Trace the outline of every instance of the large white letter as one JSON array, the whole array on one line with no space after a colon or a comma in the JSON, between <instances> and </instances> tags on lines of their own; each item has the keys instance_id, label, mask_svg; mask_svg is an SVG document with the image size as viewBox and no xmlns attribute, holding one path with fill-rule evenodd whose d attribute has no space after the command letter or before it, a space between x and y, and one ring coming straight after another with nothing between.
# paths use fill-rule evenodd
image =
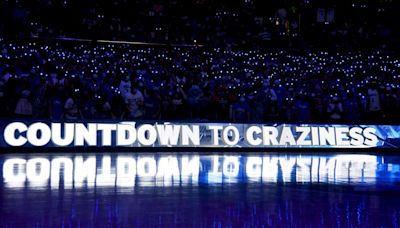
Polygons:
<instances>
[{"instance_id":1,"label":"large white letter","mask_svg":"<svg viewBox=\"0 0 400 228\"><path fill-rule=\"evenodd\" d=\"M364 138L362 134L363 129L359 127L352 127L349 132L350 138L351 138L350 143L351 145L356 146L362 146L364 142Z\"/></svg>"},{"instance_id":2,"label":"large white letter","mask_svg":"<svg viewBox=\"0 0 400 228\"><path fill-rule=\"evenodd\" d=\"M258 138L259 137L255 138L254 135L254 134L258 134L262 133L262 131L260 127L256 126L250 126L246 131L245 138L246 142L252 146L257 146L261 144L262 143L262 139Z\"/></svg>"},{"instance_id":3,"label":"large white letter","mask_svg":"<svg viewBox=\"0 0 400 228\"><path fill-rule=\"evenodd\" d=\"M142 145L149 146L154 144L157 139L157 132L154 126L149 124L142 124L138 129L137 137L140 144ZM148 133L146 138L146 132Z\"/></svg>"},{"instance_id":4,"label":"large white letter","mask_svg":"<svg viewBox=\"0 0 400 228\"><path fill-rule=\"evenodd\" d=\"M327 145L327 143L334 146L336 144L335 135L335 128L333 127L326 127L328 128L323 127L319 127L320 145Z\"/></svg>"},{"instance_id":5,"label":"large white letter","mask_svg":"<svg viewBox=\"0 0 400 228\"><path fill-rule=\"evenodd\" d=\"M212 131L211 136L211 140L212 138L213 145L218 145L219 143L219 131L223 129L223 127L221 126L208 126L207 128Z\"/></svg>"},{"instance_id":6,"label":"large white letter","mask_svg":"<svg viewBox=\"0 0 400 228\"><path fill-rule=\"evenodd\" d=\"M363 134L365 138L365 139L364 143L369 146L376 146L378 142L378 139L375 133L376 133L376 129L369 127L364 129Z\"/></svg>"},{"instance_id":7,"label":"large white letter","mask_svg":"<svg viewBox=\"0 0 400 228\"><path fill-rule=\"evenodd\" d=\"M296 127L296 131L300 133L300 134L297 139L296 143L298 146L311 145L311 140L306 140L307 136L309 136L311 131L310 127Z\"/></svg>"},{"instance_id":8,"label":"large white letter","mask_svg":"<svg viewBox=\"0 0 400 228\"><path fill-rule=\"evenodd\" d=\"M24 145L27 141L28 140L24 137L20 135L19 136L15 137L15 133L17 132L20 134L23 132L27 131L28 128L27 127L24 123L20 122L13 122L15 123L8 124L5 129L4 132L4 138L7 144L11 146L20 146Z\"/></svg>"},{"instance_id":9,"label":"large white letter","mask_svg":"<svg viewBox=\"0 0 400 228\"><path fill-rule=\"evenodd\" d=\"M51 138L53 143L57 146L67 146L71 144L73 142L74 138L74 124L70 123L65 123L64 126L64 136L62 139L62 134L61 123L52 123L51 131L52 136Z\"/></svg>"},{"instance_id":10,"label":"large white letter","mask_svg":"<svg viewBox=\"0 0 400 228\"><path fill-rule=\"evenodd\" d=\"M80 123L76 123L75 128L75 146L84 146L85 141L89 146L96 146L97 142L97 128L96 124L91 123L87 124L87 128L84 124Z\"/></svg>"},{"instance_id":11,"label":"large white letter","mask_svg":"<svg viewBox=\"0 0 400 228\"><path fill-rule=\"evenodd\" d=\"M278 131L276 127L270 127L264 126L263 129L263 144L266 145L278 145L277 136L278 138Z\"/></svg>"},{"instance_id":12,"label":"large white letter","mask_svg":"<svg viewBox=\"0 0 400 228\"><path fill-rule=\"evenodd\" d=\"M335 134L336 136L336 142L337 146L349 146L350 144L349 138L346 133L350 132L348 127L337 127L335 128L336 130Z\"/></svg>"},{"instance_id":13,"label":"large white letter","mask_svg":"<svg viewBox=\"0 0 400 228\"><path fill-rule=\"evenodd\" d=\"M280 145L287 145L285 144L289 143L289 145L296 145L296 141L295 140L292 132L290 127L283 127L281 134L280 141Z\"/></svg>"},{"instance_id":14,"label":"large white letter","mask_svg":"<svg viewBox=\"0 0 400 228\"><path fill-rule=\"evenodd\" d=\"M130 124L118 124L117 129L117 146L128 146L133 144L136 140L136 131L134 123L132 125Z\"/></svg>"},{"instance_id":15,"label":"large white letter","mask_svg":"<svg viewBox=\"0 0 400 228\"><path fill-rule=\"evenodd\" d=\"M43 146L47 144L51 139L51 132L50 128L47 124L41 123L35 123L31 125L30 125L27 132L27 136L29 143L33 145L34 146ZM38 132L40 132L40 137L38 136Z\"/></svg>"},{"instance_id":16,"label":"large white letter","mask_svg":"<svg viewBox=\"0 0 400 228\"><path fill-rule=\"evenodd\" d=\"M102 131L102 146L111 146L112 131L115 131L117 128L118 127L114 124L97 124L97 129L100 131Z\"/></svg>"},{"instance_id":17,"label":"large white letter","mask_svg":"<svg viewBox=\"0 0 400 228\"><path fill-rule=\"evenodd\" d=\"M238 129L234 126L227 126L223 131L223 142L227 145L232 146L236 145L239 141L240 137ZM229 137L230 133L231 134L233 139L231 140Z\"/></svg>"},{"instance_id":18,"label":"large white letter","mask_svg":"<svg viewBox=\"0 0 400 228\"><path fill-rule=\"evenodd\" d=\"M181 126L179 125L163 124L165 125L156 125L156 126L158 133L158 140L161 145L177 145L178 143L180 133L181 129L180 131Z\"/></svg>"},{"instance_id":19,"label":"large white letter","mask_svg":"<svg viewBox=\"0 0 400 228\"><path fill-rule=\"evenodd\" d=\"M200 145L200 130L198 125L193 125L192 127L186 126L188 125L183 125L181 130L181 136L182 140L181 144L184 145L191 145L196 146ZM190 139L190 144L189 142Z\"/></svg>"}]
</instances>

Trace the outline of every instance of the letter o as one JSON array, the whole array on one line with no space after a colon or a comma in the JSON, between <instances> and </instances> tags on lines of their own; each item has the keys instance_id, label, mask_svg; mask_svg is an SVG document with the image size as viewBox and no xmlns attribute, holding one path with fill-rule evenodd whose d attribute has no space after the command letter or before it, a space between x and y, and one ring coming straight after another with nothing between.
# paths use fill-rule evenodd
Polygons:
<instances>
[{"instance_id":1,"label":"letter o","mask_svg":"<svg viewBox=\"0 0 400 228\"><path fill-rule=\"evenodd\" d=\"M234 126L227 126L227 127L223 129L223 140L225 144L232 146L236 145L239 141L239 133L238 129ZM233 140L232 140L228 137L230 132L232 132L233 138Z\"/></svg>"},{"instance_id":2,"label":"letter o","mask_svg":"<svg viewBox=\"0 0 400 228\"><path fill-rule=\"evenodd\" d=\"M137 136L137 138L140 144L147 146L154 144L157 139L157 132L154 126L149 124L143 124L145 125L141 125L138 129ZM148 137L145 136L146 132L148 132Z\"/></svg>"},{"instance_id":3,"label":"letter o","mask_svg":"<svg viewBox=\"0 0 400 228\"><path fill-rule=\"evenodd\" d=\"M30 125L27 132L27 138L30 144L31 144L34 146L43 146L47 144L51 139L51 132L50 128L47 124L41 123L35 123L31 125ZM41 135L39 139L37 135L38 131L42 132L41 133Z\"/></svg>"}]
</instances>

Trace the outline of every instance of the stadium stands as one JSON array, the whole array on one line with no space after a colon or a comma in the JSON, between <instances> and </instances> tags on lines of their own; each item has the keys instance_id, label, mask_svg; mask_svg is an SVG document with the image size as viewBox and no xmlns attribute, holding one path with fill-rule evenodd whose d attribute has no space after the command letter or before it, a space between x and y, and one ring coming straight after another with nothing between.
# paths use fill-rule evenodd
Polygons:
<instances>
[{"instance_id":1,"label":"stadium stands","mask_svg":"<svg viewBox=\"0 0 400 228\"><path fill-rule=\"evenodd\" d=\"M2 108L1 117L69 119L192 120L211 120L245 122L251 121L320 122L394 122L399 119L400 97L400 64L398 56L383 51L360 52L334 52L314 51L306 52L197 47L154 47L119 44L55 42L15 42L1 41L0 46L0 104Z\"/></svg>"}]
</instances>

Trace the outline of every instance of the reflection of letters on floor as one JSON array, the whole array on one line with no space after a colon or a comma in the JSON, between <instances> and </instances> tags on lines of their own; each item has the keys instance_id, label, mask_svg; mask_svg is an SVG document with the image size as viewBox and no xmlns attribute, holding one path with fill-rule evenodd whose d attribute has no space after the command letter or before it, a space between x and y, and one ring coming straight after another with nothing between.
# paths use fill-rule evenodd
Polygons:
<instances>
[{"instance_id":1,"label":"reflection of letters on floor","mask_svg":"<svg viewBox=\"0 0 400 228\"><path fill-rule=\"evenodd\" d=\"M46 187L57 188L61 185L65 188L79 188L85 186L94 187L132 187L136 185L150 186L159 185L166 186L184 184L196 184L200 181L206 183L243 182L247 181L268 183L281 182L296 182L305 183L310 182L333 183L374 183L377 177L378 157L370 155L352 155L320 156L239 156L235 155L225 156L176 155L160 156L138 155L140 156L118 155L113 157L105 155L100 157L92 156L85 157L81 156L70 157L66 156L60 156L49 159L44 157L35 157L27 159L19 158L7 158L3 164L3 180L7 187L24 187L26 182L28 187Z\"/></svg>"}]
</instances>

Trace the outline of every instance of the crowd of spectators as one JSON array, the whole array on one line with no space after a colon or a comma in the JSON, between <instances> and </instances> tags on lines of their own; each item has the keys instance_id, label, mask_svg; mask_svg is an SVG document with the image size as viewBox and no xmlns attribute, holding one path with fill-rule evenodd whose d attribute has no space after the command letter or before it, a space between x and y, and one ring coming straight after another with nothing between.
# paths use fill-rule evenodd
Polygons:
<instances>
[{"instance_id":1,"label":"crowd of spectators","mask_svg":"<svg viewBox=\"0 0 400 228\"><path fill-rule=\"evenodd\" d=\"M195 43L218 47L229 45L241 47L256 44L277 47L323 47L352 49L363 48L386 48L398 45L399 31L397 24L400 18L398 13L399 5L398 1L390 0L346 0L324 1L310 0L298 1L294 0L276 1L246 0L135 0L131 1L123 0L103 1L95 0L23 0L17 1L8 0L0 2L0 36L14 38L34 37L49 38L64 37L97 40L101 39L175 44L191 44Z\"/></svg>"},{"instance_id":2,"label":"crowd of spectators","mask_svg":"<svg viewBox=\"0 0 400 228\"><path fill-rule=\"evenodd\" d=\"M317 51L305 52L275 51L259 49L232 49L228 48L153 46L136 46L124 44L74 43L67 42L39 43L33 41L20 43L0 41L0 116L4 118L27 118L61 120L74 120L78 119L93 120L194 120L252 122L349 122L353 123L366 122L396 122L400 117L400 58L396 55L380 51L362 52L331 52Z\"/></svg>"}]
</instances>

